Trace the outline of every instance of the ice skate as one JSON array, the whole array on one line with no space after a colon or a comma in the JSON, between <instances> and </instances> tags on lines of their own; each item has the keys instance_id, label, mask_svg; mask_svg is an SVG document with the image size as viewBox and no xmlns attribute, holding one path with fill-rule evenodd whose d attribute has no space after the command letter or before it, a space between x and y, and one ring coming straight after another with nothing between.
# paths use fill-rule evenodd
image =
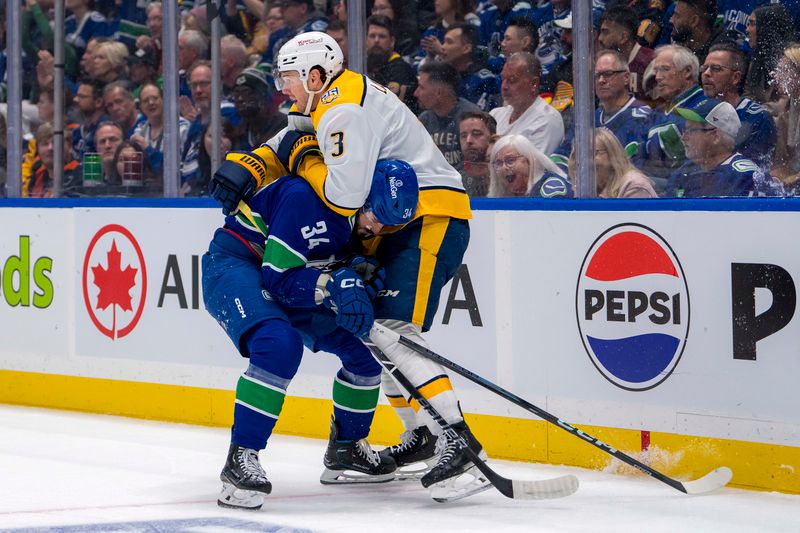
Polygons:
<instances>
[{"instance_id":1,"label":"ice skate","mask_svg":"<svg viewBox=\"0 0 800 533\"><path fill-rule=\"evenodd\" d=\"M323 484L379 483L394 480L394 473L397 467L392 457L382 457L372 449L366 439L355 441L341 441L337 440L339 429L336 422L332 417L330 438L323 462L325 468L319 480Z\"/></svg>"},{"instance_id":2,"label":"ice skate","mask_svg":"<svg viewBox=\"0 0 800 533\"><path fill-rule=\"evenodd\" d=\"M395 472L395 479L402 480L419 479L437 463L436 445L437 437L431 433L428 427L424 425L409 431L405 431L401 436L401 442L380 451L379 455L383 458L392 458L398 466Z\"/></svg>"},{"instance_id":3,"label":"ice skate","mask_svg":"<svg viewBox=\"0 0 800 533\"><path fill-rule=\"evenodd\" d=\"M476 468L458 439L452 438L444 434L438 440L437 445L439 449L438 462L421 480L423 486L429 488L433 499L440 502L451 502L487 490L492 486L490 481ZM487 457L482 447L472 434L464 421L452 425L453 429L466 440L468 446L484 461Z\"/></svg>"},{"instance_id":4,"label":"ice skate","mask_svg":"<svg viewBox=\"0 0 800 533\"><path fill-rule=\"evenodd\" d=\"M271 492L272 486L259 462L257 450L242 447L231 443L225 465L220 475L223 487L218 500L218 505L223 507L238 508L253 510L260 509L264 501L263 495Z\"/></svg>"}]
</instances>

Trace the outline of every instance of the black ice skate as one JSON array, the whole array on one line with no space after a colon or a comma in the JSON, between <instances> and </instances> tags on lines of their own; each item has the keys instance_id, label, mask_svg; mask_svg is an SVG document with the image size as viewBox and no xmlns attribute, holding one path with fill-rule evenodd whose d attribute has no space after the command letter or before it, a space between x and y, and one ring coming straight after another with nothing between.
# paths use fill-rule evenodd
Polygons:
<instances>
[{"instance_id":1,"label":"black ice skate","mask_svg":"<svg viewBox=\"0 0 800 533\"><path fill-rule=\"evenodd\" d=\"M374 483L385 482L394 479L394 472L397 467L393 459L389 457L382 457L372 449L366 439L355 441L341 441L337 440L339 429L336 422L332 417L330 438L323 462L325 469L320 478L322 484Z\"/></svg>"},{"instance_id":2,"label":"black ice skate","mask_svg":"<svg viewBox=\"0 0 800 533\"><path fill-rule=\"evenodd\" d=\"M231 443L225 465L219 477L224 486L218 499L218 505L223 507L240 508L254 510L260 509L263 504L263 494L270 494L272 486L259 462L257 450L242 447Z\"/></svg>"},{"instance_id":3,"label":"black ice skate","mask_svg":"<svg viewBox=\"0 0 800 533\"><path fill-rule=\"evenodd\" d=\"M402 433L400 443L381 450L378 454L383 458L392 458L398 466L394 477L399 480L414 479L419 479L437 463L436 445L437 437L431 433L427 426L422 426Z\"/></svg>"},{"instance_id":4,"label":"black ice skate","mask_svg":"<svg viewBox=\"0 0 800 533\"><path fill-rule=\"evenodd\" d=\"M431 495L434 500L442 502L454 501L486 490L491 487L491 483L474 465L462 446L460 439L451 438L444 434L438 440L439 455L437 464L426 474L421 479L422 486L431 488ZM474 437L464 421L452 425L453 429L466 440L468 445L480 458L485 460L487 456L481 445Z\"/></svg>"}]
</instances>

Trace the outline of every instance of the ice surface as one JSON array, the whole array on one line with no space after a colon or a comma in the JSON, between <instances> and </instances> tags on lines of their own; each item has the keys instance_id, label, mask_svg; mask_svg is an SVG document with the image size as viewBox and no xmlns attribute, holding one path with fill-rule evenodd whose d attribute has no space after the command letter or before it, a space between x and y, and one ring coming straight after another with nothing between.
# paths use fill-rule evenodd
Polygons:
<instances>
[{"instance_id":1,"label":"ice surface","mask_svg":"<svg viewBox=\"0 0 800 533\"><path fill-rule=\"evenodd\" d=\"M450 504L435 503L421 486L410 481L364 486L324 486L319 483L325 441L279 436L274 436L261 458L274 487L261 511L253 512L217 508L216 498L220 485L218 477L228 446L229 430L162 423L123 418L0 405L0 531L23 530L42 532L150 532L335 531L433 531L618 532L800 532L800 496L763 493L726 488L709 495L687 496L655 480L559 466L490 461L497 471L512 478L539 479L574 472L582 484L575 495L555 501L511 501L493 490Z\"/></svg>"}]
</instances>

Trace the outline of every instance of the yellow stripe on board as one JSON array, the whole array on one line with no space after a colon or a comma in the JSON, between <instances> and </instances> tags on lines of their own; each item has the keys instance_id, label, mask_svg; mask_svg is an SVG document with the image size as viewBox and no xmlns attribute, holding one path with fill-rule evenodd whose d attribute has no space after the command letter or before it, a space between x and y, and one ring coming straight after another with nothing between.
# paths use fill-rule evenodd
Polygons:
<instances>
[{"instance_id":1,"label":"yellow stripe on board","mask_svg":"<svg viewBox=\"0 0 800 533\"><path fill-rule=\"evenodd\" d=\"M423 325L428 305L431 284L439 250L449 224L449 218L431 216L423 218L423 224L421 229L419 247L421 251L414 307L412 318L413 324Z\"/></svg>"},{"instance_id":2,"label":"yellow stripe on board","mask_svg":"<svg viewBox=\"0 0 800 533\"><path fill-rule=\"evenodd\" d=\"M235 395L233 391L161 384L0 370L0 403L51 408L220 427L231 427ZM800 494L800 448L788 446L650 432L650 452L641 452L640 431L590 426L578 426L583 430L662 472L681 480L695 479L719 466L729 466L734 472L732 485L743 488ZM582 440L544 421L466 414L467 422L492 458L571 465L604 470L610 473L644 476L630 467ZM287 396L276 432L291 435L327 439L332 406L331 400ZM379 404L370 437L373 444L395 444L404 428L389 406Z\"/></svg>"}]
</instances>

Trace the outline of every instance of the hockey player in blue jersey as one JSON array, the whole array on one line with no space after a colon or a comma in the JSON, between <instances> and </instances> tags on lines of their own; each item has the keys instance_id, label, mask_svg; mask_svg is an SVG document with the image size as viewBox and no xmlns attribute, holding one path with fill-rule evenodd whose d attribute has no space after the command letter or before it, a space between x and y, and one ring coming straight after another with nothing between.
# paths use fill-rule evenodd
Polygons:
<instances>
[{"instance_id":1,"label":"hockey player in blue jersey","mask_svg":"<svg viewBox=\"0 0 800 533\"><path fill-rule=\"evenodd\" d=\"M227 216L223 227L217 229L202 263L204 304L244 357L249 358L249 366L237 383L230 451L220 476L224 486L218 504L232 507L259 508L272 486L258 460L258 451L264 449L281 411L288 385L298 369L304 346L336 354L343 362L333 384L334 413L330 440L324 459L321 483L380 482L394 479L395 462L392 458L379 456L366 441L378 399L382 369L359 338L368 335L374 318L370 295L381 286L366 284L352 267L369 265L360 257L331 265L335 258L345 252L354 232L361 237L370 236L384 225L401 226L412 219L419 196L415 171L405 162L389 160L377 163L369 197L357 216L349 217L335 213L320 200L305 180L287 175L260 189L237 214Z\"/></svg>"}]
</instances>

